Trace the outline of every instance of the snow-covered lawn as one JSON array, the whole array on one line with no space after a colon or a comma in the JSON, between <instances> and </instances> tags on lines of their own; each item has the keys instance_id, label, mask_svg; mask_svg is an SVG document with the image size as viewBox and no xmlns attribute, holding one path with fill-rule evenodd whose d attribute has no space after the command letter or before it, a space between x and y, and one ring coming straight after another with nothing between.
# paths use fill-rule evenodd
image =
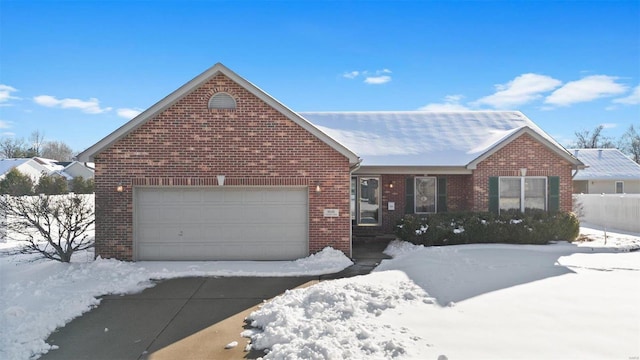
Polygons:
<instances>
[{"instance_id":1,"label":"snow-covered lawn","mask_svg":"<svg viewBox=\"0 0 640 360\"><path fill-rule=\"evenodd\" d=\"M271 348L265 358L341 359L385 359L395 357L409 359L637 359L640 354L640 253L640 236L610 233L605 246L602 231L584 227L580 231L595 241L573 244L561 243L545 246L514 246L494 244L423 248L395 241L387 250L394 259L384 261L371 275L323 282L305 289L292 290L264 305L250 317L257 328L244 334L252 338L254 348ZM30 262L27 256L0 256L0 359L28 359L51 349L44 341L52 331L99 304L99 295L137 292L154 285L151 280L190 276L277 276L310 275L337 272L352 263L339 252L329 248L314 256L292 262L147 262L131 263L101 259L93 261L93 253L78 254L71 265L47 261ZM15 247L15 243L0 243L0 250Z\"/></svg>"},{"instance_id":2,"label":"snow-covered lawn","mask_svg":"<svg viewBox=\"0 0 640 360\"><path fill-rule=\"evenodd\" d=\"M306 258L294 261L264 262L237 261L233 262L139 262L135 263L106 259L93 260L93 253L89 252L73 255L71 265L45 260L34 261L34 256L18 255L0 255L0 359L30 359L50 350L51 346L44 341L57 328L63 326L74 318L98 305L100 301L97 297L109 294L134 293L155 285L151 280L196 276L294 276L327 274L337 272L351 265L351 261L339 251L328 248L321 252ZM10 241L0 244L0 252L15 248L19 243Z\"/></svg>"},{"instance_id":3,"label":"snow-covered lawn","mask_svg":"<svg viewBox=\"0 0 640 360\"><path fill-rule=\"evenodd\" d=\"M393 358L426 359L637 359L640 355L640 250L640 236L608 233L606 246L602 231L584 227L580 231L595 241L574 244L562 243L545 246L526 246L491 244L425 248L401 242L393 242L387 250L393 259L383 261L371 275L322 283L309 288L292 290L268 303L249 316L257 330L246 331L244 335L251 338L254 347L272 349L264 358L283 359L303 358L308 359L386 359Z\"/></svg>"}]
</instances>

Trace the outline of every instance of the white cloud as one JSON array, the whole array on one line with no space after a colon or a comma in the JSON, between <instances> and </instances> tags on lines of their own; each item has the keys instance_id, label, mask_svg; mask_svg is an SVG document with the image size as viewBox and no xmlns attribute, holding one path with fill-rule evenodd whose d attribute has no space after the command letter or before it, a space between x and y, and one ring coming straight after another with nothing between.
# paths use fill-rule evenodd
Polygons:
<instances>
[{"instance_id":1,"label":"white cloud","mask_svg":"<svg viewBox=\"0 0 640 360\"><path fill-rule=\"evenodd\" d=\"M383 75L381 76L374 76L366 77L364 81L365 83L370 84L382 84L387 83L391 81L391 77L387 75Z\"/></svg>"},{"instance_id":2,"label":"white cloud","mask_svg":"<svg viewBox=\"0 0 640 360\"><path fill-rule=\"evenodd\" d=\"M0 106L5 105L9 100L14 99L19 99L18 97L12 96L12 92L17 92L18 90L10 86L2 84L0 84Z\"/></svg>"},{"instance_id":3,"label":"white cloud","mask_svg":"<svg viewBox=\"0 0 640 360\"><path fill-rule=\"evenodd\" d=\"M351 72L346 72L342 75L344 78L353 79L357 77L360 73L359 71L349 71Z\"/></svg>"},{"instance_id":4,"label":"white cloud","mask_svg":"<svg viewBox=\"0 0 640 360\"><path fill-rule=\"evenodd\" d=\"M124 118L131 119L139 115L142 111L143 110L138 109L124 108L121 108L117 109L117 115Z\"/></svg>"},{"instance_id":5,"label":"white cloud","mask_svg":"<svg viewBox=\"0 0 640 360\"><path fill-rule=\"evenodd\" d=\"M464 111L469 110L469 108L459 103L465 96L457 94L459 95L449 95L444 98L444 102L440 103L431 103L419 108L418 110L425 111L441 111L445 112L450 111Z\"/></svg>"},{"instance_id":6,"label":"white cloud","mask_svg":"<svg viewBox=\"0 0 640 360\"><path fill-rule=\"evenodd\" d=\"M485 104L497 108L506 108L521 105L532 101L542 96L541 94L552 90L561 85L561 81L545 75L530 73L526 73L516 77L508 83L495 85L497 91L493 94L482 98L474 102L476 105Z\"/></svg>"},{"instance_id":7,"label":"white cloud","mask_svg":"<svg viewBox=\"0 0 640 360\"><path fill-rule=\"evenodd\" d=\"M634 89L631 94L627 96L622 98L614 99L613 102L621 104L630 105L640 104L640 85L639 85L634 88Z\"/></svg>"},{"instance_id":8,"label":"white cloud","mask_svg":"<svg viewBox=\"0 0 640 360\"><path fill-rule=\"evenodd\" d=\"M374 71L376 72L371 72L367 70L361 71L349 71L342 74L342 77L349 79L355 79L360 77L364 77L363 82L369 84L374 84L374 85L387 83L392 80L391 76L387 75L392 73L392 71L386 68L379 70Z\"/></svg>"},{"instance_id":9,"label":"white cloud","mask_svg":"<svg viewBox=\"0 0 640 360\"><path fill-rule=\"evenodd\" d=\"M602 75L591 75L578 80L569 82L555 91L545 99L544 103L559 106L568 106L575 103L586 102L594 100L599 98L611 96L623 93L627 90L627 86L622 84L616 83L617 77Z\"/></svg>"},{"instance_id":10,"label":"white cloud","mask_svg":"<svg viewBox=\"0 0 640 360\"><path fill-rule=\"evenodd\" d=\"M615 123L601 123L603 124L599 124L605 129L608 129L617 127L619 125Z\"/></svg>"},{"instance_id":11,"label":"white cloud","mask_svg":"<svg viewBox=\"0 0 640 360\"><path fill-rule=\"evenodd\" d=\"M40 105L48 107L57 107L65 109L78 109L89 114L98 114L107 112L112 110L112 107L101 108L98 99L94 98L91 98L86 101L78 99L67 98L63 99L58 99L53 96L45 95L41 95L33 98L34 102Z\"/></svg>"},{"instance_id":12,"label":"white cloud","mask_svg":"<svg viewBox=\"0 0 640 360\"><path fill-rule=\"evenodd\" d=\"M12 127L8 121L6 121L0 120L0 129L7 129Z\"/></svg>"}]
</instances>

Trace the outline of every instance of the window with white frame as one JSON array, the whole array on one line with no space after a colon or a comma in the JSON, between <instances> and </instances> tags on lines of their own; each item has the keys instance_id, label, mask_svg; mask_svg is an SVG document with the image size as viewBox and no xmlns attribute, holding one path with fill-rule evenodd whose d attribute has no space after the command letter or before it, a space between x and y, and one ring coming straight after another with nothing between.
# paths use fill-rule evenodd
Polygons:
<instances>
[{"instance_id":1,"label":"window with white frame","mask_svg":"<svg viewBox=\"0 0 640 360\"><path fill-rule=\"evenodd\" d=\"M436 189L437 179L434 177L415 177L415 194L414 192L415 199L414 203L415 209L415 213L436 213L437 192Z\"/></svg>"},{"instance_id":2,"label":"window with white frame","mask_svg":"<svg viewBox=\"0 0 640 360\"><path fill-rule=\"evenodd\" d=\"M616 181L615 186L615 193L619 194L623 194L624 192L624 182L622 181Z\"/></svg>"},{"instance_id":3,"label":"window with white frame","mask_svg":"<svg viewBox=\"0 0 640 360\"><path fill-rule=\"evenodd\" d=\"M547 177L500 177L499 182L499 205L500 211L517 210L524 212L528 209L534 209L547 210Z\"/></svg>"}]
</instances>

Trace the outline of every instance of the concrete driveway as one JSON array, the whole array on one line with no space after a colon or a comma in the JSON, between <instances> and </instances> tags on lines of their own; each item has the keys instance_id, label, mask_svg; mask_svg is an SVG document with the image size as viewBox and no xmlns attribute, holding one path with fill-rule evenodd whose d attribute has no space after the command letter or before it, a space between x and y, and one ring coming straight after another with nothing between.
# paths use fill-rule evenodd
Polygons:
<instances>
[{"instance_id":1,"label":"concrete driveway","mask_svg":"<svg viewBox=\"0 0 640 360\"><path fill-rule=\"evenodd\" d=\"M51 335L47 342L60 347L44 355L41 359L123 359L234 359L252 357L243 351L248 339L240 337L246 316L265 300L276 296L287 290L317 282L318 278L294 277L257 278L252 277L223 277L217 278L185 278L166 280L138 294L123 296L105 296L97 308L74 320ZM240 345L232 349L223 348L234 340Z\"/></svg>"},{"instance_id":2,"label":"concrete driveway","mask_svg":"<svg viewBox=\"0 0 640 360\"><path fill-rule=\"evenodd\" d=\"M386 256L381 253L388 241L364 243L354 247L354 265L339 273L312 277L215 277L183 278L166 280L140 293L123 296L105 296L98 307L58 329L47 339L48 343L60 347L42 356L41 359L51 360L56 359L67 360L71 359L114 360L143 359L157 360L170 359L198 360L209 359L254 359L264 354L260 352L244 352L248 339L240 337L245 325L244 319L265 300L272 298L289 289L311 285L319 281L367 274ZM225 350L225 345L237 340L239 346Z\"/></svg>"}]
</instances>

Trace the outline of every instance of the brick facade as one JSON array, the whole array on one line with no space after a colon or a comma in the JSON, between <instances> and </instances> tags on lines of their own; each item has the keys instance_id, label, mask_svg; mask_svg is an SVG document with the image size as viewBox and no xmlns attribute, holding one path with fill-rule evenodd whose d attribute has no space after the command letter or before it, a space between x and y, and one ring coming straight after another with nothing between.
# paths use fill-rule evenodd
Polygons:
<instances>
[{"instance_id":1,"label":"brick facade","mask_svg":"<svg viewBox=\"0 0 640 360\"><path fill-rule=\"evenodd\" d=\"M572 211L572 165L528 134L523 134L500 149L483 161L479 163L473 174L473 199L470 210L477 211L487 211L489 198L488 194L489 188L489 176L520 176L520 168L527 168L527 176L560 176L560 198L559 211Z\"/></svg>"},{"instance_id":2,"label":"brick facade","mask_svg":"<svg viewBox=\"0 0 640 360\"><path fill-rule=\"evenodd\" d=\"M447 188L447 205L448 211L488 211L489 207L489 177L496 176L520 176L520 168L527 168L527 176L560 176L560 211L572 211L572 165L547 147L527 134L523 134L506 145L478 164L472 175L425 175L440 178L446 178ZM382 191L382 226L359 226L354 229L354 235L367 236L393 233L396 222L405 214L406 194L406 181L407 177L424 176L424 175L381 175ZM395 211L388 210L388 201L395 202ZM394 184L393 189L388 185Z\"/></svg>"},{"instance_id":3,"label":"brick facade","mask_svg":"<svg viewBox=\"0 0 640 360\"><path fill-rule=\"evenodd\" d=\"M329 245L350 255L350 222L349 199L350 183L349 160L325 143L224 75L218 74L95 156L96 174L96 255L129 260L134 259L133 248L134 235L133 191L136 186L217 186L216 175L226 175L225 186L307 186L309 190L309 252L314 253ZM223 91L236 99L236 110L208 110L208 102L212 95ZM336 218L325 218L322 211L327 208L338 209L341 215ZM123 192L115 191L119 183L124 186ZM321 192L315 193L316 184L321 186Z\"/></svg>"}]
</instances>

